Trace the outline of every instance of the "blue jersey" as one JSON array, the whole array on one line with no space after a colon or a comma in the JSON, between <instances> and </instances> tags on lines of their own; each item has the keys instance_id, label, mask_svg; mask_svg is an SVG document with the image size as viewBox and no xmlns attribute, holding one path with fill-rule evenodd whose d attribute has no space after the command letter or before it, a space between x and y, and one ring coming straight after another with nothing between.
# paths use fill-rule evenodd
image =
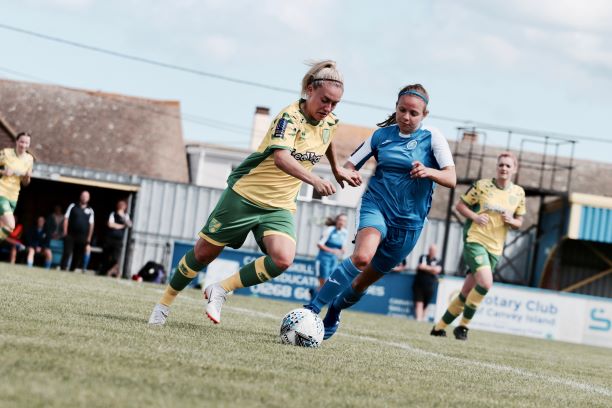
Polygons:
<instances>
[{"instance_id":1,"label":"blue jersey","mask_svg":"<svg viewBox=\"0 0 612 408\"><path fill-rule=\"evenodd\" d=\"M445 138L437 131L423 126L408 136L401 134L397 125L377 129L370 138L351 155L349 161L355 165L357 169L361 168L370 157L374 157L377 162L376 172L370 179L362 200L372 203L380 209L385 219L386 224L392 227L407 229L422 229L431 206L432 195L435 185L433 181L427 178L421 179L413 179L410 175L413 161L419 161L426 167L438 169L454 165L448 144Z\"/></svg>"},{"instance_id":2,"label":"blue jersey","mask_svg":"<svg viewBox=\"0 0 612 408\"><path fill-rule=\"evenodd\" d=\"M334 226L329 226L324 232L319 242L318 243L327 247L337 249L341 249L344 245L346 241L348 235L348 231L344 228L339 230ZM319 255L328 256L337 256L328 252L320 250Z\"/></svg>"}]
</instances>

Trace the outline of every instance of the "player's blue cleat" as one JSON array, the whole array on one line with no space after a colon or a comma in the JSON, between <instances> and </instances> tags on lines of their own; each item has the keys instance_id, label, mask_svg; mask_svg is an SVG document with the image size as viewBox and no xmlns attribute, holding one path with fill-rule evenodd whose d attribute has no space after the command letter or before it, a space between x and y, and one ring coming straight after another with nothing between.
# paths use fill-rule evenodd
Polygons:
<instances>
[{"instance_id":1,"label":"player's blue cleat","mask_svg":"<svg viewBox=\"0 0 612 408\"><path fill-rule=\"evenodd\" d=\"M323 320L324 328L324 335L323 339L327 340L333 336L336 332L339 326L340 322L340 315L341 309L336 309L331 303Z\"/></svg>"},{"instance_id":2,"label":"player's blue cleat","mask_svg":"<svg viewBox=\"0 0 612 408\"><path fill-rule=\"evenodd\" d=\"M311 311L316 314L318 314L320 313L320 309L315 305L314 305L311 303L303 305L303 308L307 309Z\"/></svg>"}]
</instances>

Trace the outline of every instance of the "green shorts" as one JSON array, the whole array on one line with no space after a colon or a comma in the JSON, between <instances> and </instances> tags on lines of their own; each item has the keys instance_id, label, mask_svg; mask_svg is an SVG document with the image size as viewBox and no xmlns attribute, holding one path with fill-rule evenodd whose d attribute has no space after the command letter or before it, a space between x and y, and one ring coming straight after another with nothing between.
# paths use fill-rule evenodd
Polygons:
<instances>
[{"instance_id":1,"label":"green shorts","mask_svg":"<svg viewBox=\"0 0 612 408\"><path fill-rule=\"evenodd\" d=\"M493 271L494 271L500 256L492 254L485 249L485 247L477 243L470 243L466 242L464 246L463 255L464 260L470 271L470 273L474 273L484 267L489 267Z\"/></svg>"},{"instance_id":2,"label":"green shorts","mask_svg":"<svg viewBox=\"0 0 612 408\"><path fill-rule=\"evenodd\" d=\"M0 216L2 215L9 214L13 214L17 204L17 201L12 201L6 198L7 197L0 196Z\"/></svg>"},{"instance_id":3,"label":"green shorts","mask_svg":"<svg viewBox=\"0 0 612 408\"><path fill-rule=\"evenodd\" d=\"M267 209L261 208L235 192L231 188L227 188L222 194L216 206L199 234L200 237L217 246L228 246L236 249L242 246L251 230L260 248L266 253L263 243L263 237L276 234L286 236L295 242L296 238L294 218L291 212L285 209Z\"/></svg>"}]
</instances>

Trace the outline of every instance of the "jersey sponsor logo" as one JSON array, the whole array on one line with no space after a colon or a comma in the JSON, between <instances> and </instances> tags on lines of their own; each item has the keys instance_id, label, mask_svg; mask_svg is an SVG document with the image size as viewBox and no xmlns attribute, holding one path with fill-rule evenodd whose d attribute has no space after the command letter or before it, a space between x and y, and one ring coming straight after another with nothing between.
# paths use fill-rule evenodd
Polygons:
<instances>
[{"instance_id":1,"label":"jersey sponsor logo","mask_svg":"<svg viewBox=\"0 0 612 408\"><path fill-rule=\"evenodd\" d=\"M417 146L418 142L416 140L412 140L407 143L406 148L409 150L414 150Z\"/></svg>"},{"instance_id":2,"label":"jersey sponsor logo","mask_svg":"<svg viewBox=\"0 0 612 408\"><path fill-rule=\"evenodd\" d=\"M380 145L381 147L386 145L387 144L391 143L393 141L389 140L385 140L387 141L383 141Z\"/></svg>"},{"instance_id":3,"label":"jersey sponsor logo","mask_svg":"<svg viewBox=\"0 0 612 408\"><path fill-rule=\"evenodd\" d=\"M220 228L222 224L215 218L212 218L210 222L208 227L209 231L213 233L218 231Z\"/></svg>"},{"instance_id":4,"label":"jersey sponsor logo","mask_svg":"<svg viewBox=\"0 0 612 408\"><path fill-rule=\"evenodd\" d=\"M328 281L331 283L338 285L340 285L340 283L336 280L335 279L330 277L329 279L328 277Z\"/></svg>"},{"instance_id":5,"label":"jersey sponsor logo","mask_svg":"<svg viewBox=\"0 0 612 408\"><path fill-rule=\"evenodd\" d=\"M485 211L489 211L501 214L505 214L506 210L504 207L496 205L492 205L487 203L485 203L483 207L484 212Z\"/></svg>"},{"instance_id":6,"label":"jersey sponsor logo","mask_svg":"<svg viewBox=\"0 0 612 408\"><path fill-rule=\"evenodd\" d=\"M287 127L288 121L288 120L284 118L280 118L278 121L274 131L272 135L272 138L278 138L283 139L285 138L284 134Z\"/></svg>"},{"instance_id":7,"label":"jersey sponsor logo","mask_svg":"<svg viewBox=\"0 0 612 408\"><path fill-rule=\"evenodd\" d=\"M295 160L300 161L310 161L313 165L319 162L322 156L323 155L317 155L313 152L300 153L295 150L297 149L292 149L291 154Z\"/></svg>"}]
</instances>

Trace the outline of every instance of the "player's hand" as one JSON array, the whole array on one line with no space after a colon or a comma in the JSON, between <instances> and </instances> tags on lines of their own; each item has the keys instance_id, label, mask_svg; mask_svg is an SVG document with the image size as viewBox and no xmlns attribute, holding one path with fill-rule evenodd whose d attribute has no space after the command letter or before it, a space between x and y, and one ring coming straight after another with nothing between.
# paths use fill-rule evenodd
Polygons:
<instances>
[{"instance_id":1,"label":"player's hand","mask_svg":"<svg viewBox=\"0 0 612 408\"><path fill-rule=\"evenodd\" d=\"M344 182L346 181L347 184L352 187L356 187L362 184L362 180L361 176L358 171L343 168L339 168L334 172L334 176L341 188L344 188Z\"/></svg>"},{"instance_id":2,"label":"player's hand","mask_svg":"<svg viewBox=\"0 0 612 408\"><path fill-rule=\"evenodd\" d=\"M410 172L411 177L414 178L430 178L432 175L432 169L424 166L420 161L413 161L412 164L412 168Z\"/></svg>"},{"instance_id":3,"label":"player's hand","mask_svg":"<svg viewBox=\"0 0 612 408\"><path fill-rule=\"evenodd\" d=\"M514 219L513 215L509 212L505 212L502 214L502 218L505 224L512 224L514 220Z\"/></svg>"},{"instance_id":4,"label":"player's hand","mask_svg":"<svg viewBox=\"0 0 612 408\"><path fill-rule=\"evenodd\" d=\"M489 223L489 216L486 214L480 214L476 216L473 221L477 224L483 226Z\"/></svg>"},{"instance_id":5,"label":"player's hand","mask_svg":"<svg viewBox=\"0 0 612 408\"><path fill-rule=\"evenodd\" d=\"M333 194L336 192L335 188L331 182L327 180L324 180L320 178L318 178L318 179L313 185L313 187L318 194L322 196L328 196Z\"/></svg>"}]
</instances>

